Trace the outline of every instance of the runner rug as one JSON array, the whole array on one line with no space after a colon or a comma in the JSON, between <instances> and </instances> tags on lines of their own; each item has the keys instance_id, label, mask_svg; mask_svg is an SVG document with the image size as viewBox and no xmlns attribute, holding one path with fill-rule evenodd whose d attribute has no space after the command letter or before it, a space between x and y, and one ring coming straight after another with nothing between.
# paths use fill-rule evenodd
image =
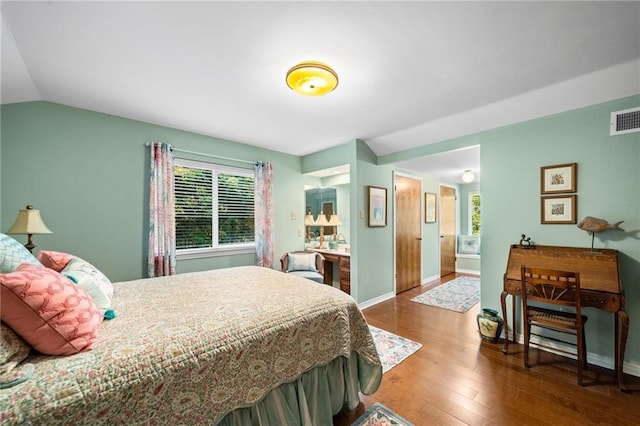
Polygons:
<instances>
[{"instance_id":1,"label":"runner rug","mask_svg":"<svg viewBox=\"0 0 640 426\"><path fill-rule=\"evenodd\" d=\"M476 277L462 276L438 286L411 299L413 301L436 307L464 313L479 302L480 292L480 279Z\"/></svg>"},{"instance_id":2,"label":"runner rug","mask_svg":"<svg viewBox=\"0 0 640 426\"><path fill-rule=\"evenodd\" d=\"M379 403L376 403L371 407L359 418L354 422L352 426L389 426L393 425L402 426L414 426L413 424Z\"/></svg>"},{"instance_id":3,"label":"runner rug","mask_svg":"<svg viewBox=\"0 0 640 426\"><path fill-rule=\"evenodd\" d=\"M383 367L383 374L392 368L397 365L418 350L422 344L369 325L373 339Z\"/></svg>"}]
</instances>

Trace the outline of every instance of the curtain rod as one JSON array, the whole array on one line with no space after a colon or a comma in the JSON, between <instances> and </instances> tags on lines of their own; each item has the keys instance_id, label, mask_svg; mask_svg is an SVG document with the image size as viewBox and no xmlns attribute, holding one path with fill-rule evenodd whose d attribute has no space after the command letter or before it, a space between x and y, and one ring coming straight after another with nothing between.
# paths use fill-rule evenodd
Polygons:
<instances>
[{"instance_id":1,"label":"curtain rod","mask_svg":"<svg viewBox=\"0 0 640 426\"><path fill-rule=\"evenodd\" d=\"M193 151L186 150L172 147L172 151L201 156L219 159L237 162L249 164L254 165L260 163L257 161L253 161L238 159L210 154ZM151 145L148 141L145 146L149 147Z\"/></svg>"}]
</instances>

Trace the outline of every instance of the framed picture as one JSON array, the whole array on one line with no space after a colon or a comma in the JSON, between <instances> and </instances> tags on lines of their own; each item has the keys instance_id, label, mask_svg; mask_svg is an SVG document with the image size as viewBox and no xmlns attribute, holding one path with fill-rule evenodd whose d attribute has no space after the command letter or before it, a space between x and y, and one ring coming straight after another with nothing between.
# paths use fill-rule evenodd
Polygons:
<instances>
[{"instance_id":1,"label":"framed picture","mask_svg":"<svg viewBox=\"0 0 640 426\"><path fill-rule=\"evenodd\" d=\"M541 224L576 224L576 213L577 195L560 195L556 196L545 196L541 197Z\"/></svg>"},{"instance_id":2,"label":"framed picture","mask_svg":"<svg viewBox=\"0 0 640 426\"><path fill-rule=\"evenodd\" d=\"M368 186L368 202L369 208L368 227L382 227L386 226L387 216L387 189L385 188L373 186Z\"/></svg>"},{"instance_id":3,"label":"framed picture","mask_svg":"<svg viewBox=\"0 0 640 426\"><path fill-rule=\"evenodd\" d=\"M437 214L437 204L436 194L427 192L425 194L425 223L435 223Z\"/></svg>"},{"instance_id":4,"label":"framed picture","mask_svg":"<svg viewBox=\"0 0 640 426\"><path fill-rule=\"evenodd\" d=\"M565 164L551 166L541 167L541 194L574 193L577 189L577 163L571 163Z\"/></svg>"}]
</instances>

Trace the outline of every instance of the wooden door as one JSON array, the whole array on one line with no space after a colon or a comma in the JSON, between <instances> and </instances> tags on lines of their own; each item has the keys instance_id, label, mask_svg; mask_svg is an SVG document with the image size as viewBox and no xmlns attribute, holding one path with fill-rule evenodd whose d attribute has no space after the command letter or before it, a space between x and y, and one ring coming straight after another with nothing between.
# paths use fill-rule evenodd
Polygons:
<instances>
[{"instance_id":1,"label":"wooden door","mask_svg":"<svg viewBox=\"0 0 640 426\"><path fill-rule=\"evenodd\" d=\"M455 188L441 186L440 191L440 249L441 277L455 273L455 251L456 229L456 192Z\"/></svg>"},{"instance_id":2,"label":"wooden door","mask_svg":"<svg viewBox=\"0 0 640 426\"><path fill-rule=\"evenodd\" d=\"M396 175L395 179L396 233L396 294L421 285L421 268L422 258L421 249L422 245L421 236L421 181Z\"/></svg>"}]
</instances>

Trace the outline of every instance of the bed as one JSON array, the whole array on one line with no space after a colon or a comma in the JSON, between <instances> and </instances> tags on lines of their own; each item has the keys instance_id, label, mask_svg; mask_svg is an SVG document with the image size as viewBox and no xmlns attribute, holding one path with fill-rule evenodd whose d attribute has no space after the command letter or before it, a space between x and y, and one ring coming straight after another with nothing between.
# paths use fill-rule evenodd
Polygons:
<instances>
[{"instance_id":1,"label":"bed","mask_svg":"<svg viewBox=\"0 0 640 426\"><path fill-rule=\"evenodd\" d=\"M156 425L181 424L260 425L287 424L330 425L334 415L344 406L353 409L359 402L359 392L369 394L376 391L381 381L382 369L368 326L354 300L337 289L267 268L247 266L115 283L112 305L116 319L102 322L93 349L68 356L51 356L32 353L27 361L34 365L33 375L23 383L0 391L0 420L2 424L147 424Z\"/></svg>"}]
</instances>

